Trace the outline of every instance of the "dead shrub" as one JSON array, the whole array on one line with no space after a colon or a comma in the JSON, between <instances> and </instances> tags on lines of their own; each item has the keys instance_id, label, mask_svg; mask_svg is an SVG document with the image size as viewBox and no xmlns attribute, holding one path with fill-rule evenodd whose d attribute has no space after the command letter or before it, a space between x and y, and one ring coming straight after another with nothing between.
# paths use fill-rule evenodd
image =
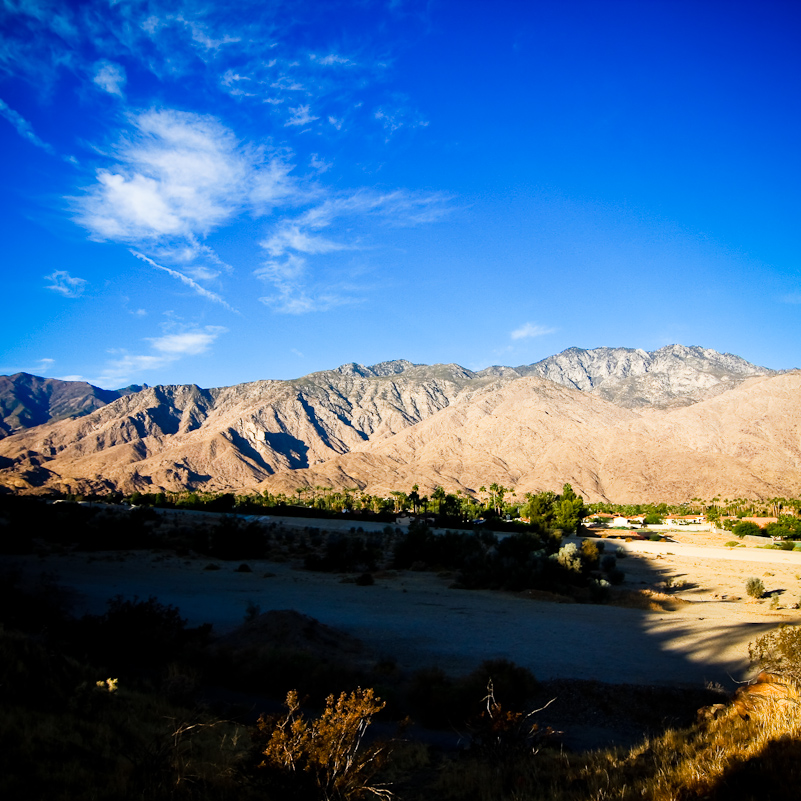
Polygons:
<instances>
[{"instance_id":1,"label":"dead shrub","mask_svg":"<svg viewBox=\"0 0 801 801\"><path fill-rule=\"evenodd\" d=\"M260 766L291 780L285 790L295 798L310 794L326 801L358 799L373 795L388 799L391 795L387 789L370 784L385 761L388 751L386 743L376 743L363 747L362 740L373 716L384 707L384 703L375 697L373 689L358 689L350 694L342 692L337 699L331 694L326 700L326 707L318 719L308 720L301 714L297 691L290 691L286 697L287 714L258 720L258 731L269 738L262 752L264 758Z\"/></svg>"}]
</instances>

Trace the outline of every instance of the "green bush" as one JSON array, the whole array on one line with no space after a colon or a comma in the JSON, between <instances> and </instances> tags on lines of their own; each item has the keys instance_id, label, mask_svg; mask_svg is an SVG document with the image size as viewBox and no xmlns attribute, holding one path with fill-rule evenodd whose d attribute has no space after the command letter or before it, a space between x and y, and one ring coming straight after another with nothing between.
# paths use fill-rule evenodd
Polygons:
<instances>
[{"instance_id":1,"label":"green bush","mask_svg":"<svg viewBox=\"0 0 801 801\"><path fill-rule=\"evenodd\" d=\"M764 536L763 530L755 523L748 521L739 521L733 528L733 532L737 537L742 539L745 535L758 536Z\"/></svg>"},{"instance_id":2,"label":"green bush","mask_svg":"<svg viewBox=\"0 0 801 801\"><path fill-rule=\"evenodd\" d=\"M756 599L760 598L764 595L765 589L764 583L761 579L754 577L750 577L746 582L746 594Z\"/></svg>"}]
</instances>

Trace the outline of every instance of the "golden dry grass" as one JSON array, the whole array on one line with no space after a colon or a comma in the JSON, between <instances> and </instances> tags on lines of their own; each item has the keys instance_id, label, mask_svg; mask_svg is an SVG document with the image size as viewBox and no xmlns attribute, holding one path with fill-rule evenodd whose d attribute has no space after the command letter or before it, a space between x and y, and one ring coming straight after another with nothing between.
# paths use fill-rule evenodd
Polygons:
<instances>
[{"instance_id":1,"label":"golden dry grass","mask_svg":"<svg viewBox=\"0 0 801 801\"><path fill-rule=\"evenodd\" d=\"M480 754L451 760L444 764L436 785L436 798L478 801L632 801L639 798L655 801L692 801L706 799L733 801L797 798L801 766L801 696L795 689L790 702L760 701L758 713L743 721L731 706L716 719L688 729L668 731L629 750L609 750L578 754L545 751L509 760L487 759Z\"/></svg>"}]
</instances>

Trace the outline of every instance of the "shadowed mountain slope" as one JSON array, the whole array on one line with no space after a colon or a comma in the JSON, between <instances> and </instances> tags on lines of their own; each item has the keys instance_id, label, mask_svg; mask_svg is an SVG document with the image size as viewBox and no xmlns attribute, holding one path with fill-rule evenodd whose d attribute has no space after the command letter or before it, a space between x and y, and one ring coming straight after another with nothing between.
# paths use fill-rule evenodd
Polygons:
<instances>
[{"instance_id":1,"label":"shadowed mountain slope","mask_svg":"<svg viewBox=\"0 0 801 801\"><path fill-rule=\"evenodd\" d=\"M134 386L119 390L105 390L82 381L66 381L50 378L43 378L22 372L9 376L0 376L0 438L48 422L88 414L124 395L139 391L142 387Z\"/></svg>"},{"instance_id":2,"label":"shadowed mountain slope","mask_svg":"<svg viewBox=\"0 0 801 801\"><path fill-rule=\"evenodd\" d=\"M20 489L45 485L82 490L99 487L227 490L250 485L277 471L303 468L345 453L371 439L381 439L414 424L449 404L468 384L487 383L454 364L429 367L408 366L402 372L364 377L353 371L325 371L293 381L263 381L206 391L193 385L153 387L115 401L89 417L40 426L7 439L0 448L0 481Z\"/></svg>"}]
</instances>

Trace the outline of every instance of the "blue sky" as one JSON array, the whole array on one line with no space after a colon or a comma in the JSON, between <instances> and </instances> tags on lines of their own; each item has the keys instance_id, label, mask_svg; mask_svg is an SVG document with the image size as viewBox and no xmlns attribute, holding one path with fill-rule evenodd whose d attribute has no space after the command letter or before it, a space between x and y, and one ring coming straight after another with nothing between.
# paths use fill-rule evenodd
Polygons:
<instances>
[{"instance_id":1,"label":"blue sky","mask_svg":"<svg viewBox=\"0 0 801 801\"><path fill-rule=\"evenodd\" d=\"M265 378L289 378L352 361L368 364L398 357L425 363L454 361L476 370L491 364L526 365L571 346L660 347L674 342L712 347L773 368L801 367L801 218L799 154L800 6L795 2L450 2L81 2L4 1L0 13L0 114L3 304L0 373L24 371L117 387L133 383L192 383L212 387Z\"/></svg>"}]
</instances>

